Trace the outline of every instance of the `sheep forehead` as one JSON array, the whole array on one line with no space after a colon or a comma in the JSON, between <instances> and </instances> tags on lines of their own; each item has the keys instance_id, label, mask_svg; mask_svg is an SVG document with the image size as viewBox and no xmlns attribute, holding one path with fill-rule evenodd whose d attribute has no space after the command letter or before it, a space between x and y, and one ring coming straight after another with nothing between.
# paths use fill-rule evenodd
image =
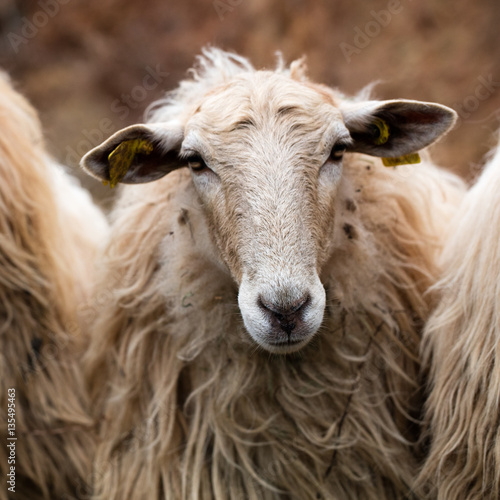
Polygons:
<instances>
[{"instance_id":1,"label":"sheep forehead","mask_svg":"<svg viewBox=\"0 0 500 500\"><path fill-rule=\"evenodd\" d=\"M325 133L335 128L338 136L347 133L333 96L323 89L310 84L296 81L284 75L261 71L251 74L241 75L210 92L190 120L186 129L187 135L202 141L212 156L219 160L224 160L225 153L241 156L257 151L263 154L277 154L282 156L287 152L294 156L304 156L315 157L323 155L325 146Z\"/></svg>"},{"instance_id":2,"label":"sheep forehead","mask_svg":"<svg viewBox=\"0 0 500 500\"><path fill-rule=\"evenodd\" d=\"M313 86L295 81L283 75L263 71L252 74L240 75L224 85L212 90L200 107L198 112L202 121L210 121L209 125L219 130L230 130L236 127L242 122L255 119L257 125L267 118L272 118L277 114L295 116L309 117L315 119L320 115L332 113L335 107L333 96L329 101L327 93L315 90Z\"/></svg>"}]
</instances>

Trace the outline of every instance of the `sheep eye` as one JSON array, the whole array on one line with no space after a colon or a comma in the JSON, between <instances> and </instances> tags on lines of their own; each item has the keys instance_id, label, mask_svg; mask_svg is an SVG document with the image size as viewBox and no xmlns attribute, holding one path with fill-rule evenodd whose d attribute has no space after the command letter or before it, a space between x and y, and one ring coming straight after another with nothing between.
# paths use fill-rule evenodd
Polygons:
<instances>
[{"instance_id":1,"label":"sheep eye","mask_svg":"<svg viewBox=\"0 0 500 500\"><path fill-rule=\"evenodd\" d=\"M188 165L190 169L194 172L198 173L202 172L206 170L210 170L201 156L193 156L188 158Z\"/></svg>"},{"instance_id":2,"label":"sheep eye","mask_svg":"<svg viewBox=\"0 0 500 500\"><path fill-rule=\"evenodd\" d=\"M332 149L330 156L331 161L338 161L342 159L345 152L347 148L347 144L343 143L337 143Z\"/></svg>"}]
</instances>

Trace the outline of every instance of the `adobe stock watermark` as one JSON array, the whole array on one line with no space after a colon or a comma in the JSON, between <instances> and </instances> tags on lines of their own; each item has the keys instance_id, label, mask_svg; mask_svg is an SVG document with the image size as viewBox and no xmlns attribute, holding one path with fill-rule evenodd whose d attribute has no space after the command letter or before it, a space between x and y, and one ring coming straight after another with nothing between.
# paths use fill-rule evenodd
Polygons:
<instances>
[{"instance_id":1,"label":"adobe stock watermark","mask_svg":"<svg viewBox=\"0 0 500 500\"><path fill-rule=\"evenodd\" d=\"M481 105L481 103L489 99L500 87L500 81L495 81L491 73L486 76L482 75L477 77L477 84L474 89L474 92L464 98L461 103L454 103L453 107L457 112L461 121L479 124L489 120L492 115L499 116L497 110L484 119L480 120L470 120L471 115L478 110Z\"/></svg>"},{"instance_id":2,"label":"adobe stock watermark","mask_svg":"<svg viewBox=\"0 0 500 500\"><path fill-rule=\"evenodd\" d=\"M159 63L154 68L150 66L145 67L145 74L142 79L141 83L134 86L128 94L123 94L111 103L110 108L113 113L116 113L121 121L125 121L132 109L136 109L147 97L150 92L155 89L162 83L169 73L163 70ZM102 142L116 131L113 121L109 118L102 118L98 123L97 127L90 130L84 129L81 131L83 137L74 148L69 146L66 147L65 165L79 164L80 160L84 154Z\"/></svg>"},{"instance_id":3,"label":"adobe stock watermark","mask_svg":"<svg viewBox=\"0 0 500 500\"><path fill-rule=\"evenodd\" d=\"M7 38L11 45L11 46L15 53L18 53L20 46L28 44L30 40L36 37L40 30L46 26L52 18L54 18L60 11L61 5L67 4L71 0L38 0L39 11L38 9L29 20L26 16L21 18L22 26L19 33L11 32L7 35Z\"/></svg>"},{"instance_id":4,"label":"adobe stock watermark","mask_svg":"<svg viewBox=\"0 0 500 500\"><path fill-rule=\"evenodd\" d=\"M16 493L16 443L17 439L16 432L16 393L15 388L9 388L7 392L8 397L7 412L7 439L8 457L7 461L8 465L7 480L7 488L9 492Z\"/></svg>"},{"instance_id":5,"label":"adobe stock watermark","mask_svg":"<svg viewBox=\"0 0 500 500\"><path fill-rule=\"evenodd\" d=\"M244 0L214 0L212 4L218 16L220 21L223 21L226 15L234 11L235 7L239 6Z\"/></svg>"},{"instance_id":6,"label":"adobe stock watermark","mask_svg":"<svg viewBox=\"0 0 500 500\"><path fill-rule=\"evenodd\" d=\"M350 63L354 54L358 55L367 47L371 44L372 40L378 36L391 22L394 16L399 14L403 11L404 7L401 0L390 0L387 5L386 9L383 9L377 12L373 10L370 11L371 20L366 23L363 28L356 26L354 28L354 35L352 43L340 42L339 46L347 62ZM411 2L413 0L407 0Z\"/></svg>"}]
</instances>

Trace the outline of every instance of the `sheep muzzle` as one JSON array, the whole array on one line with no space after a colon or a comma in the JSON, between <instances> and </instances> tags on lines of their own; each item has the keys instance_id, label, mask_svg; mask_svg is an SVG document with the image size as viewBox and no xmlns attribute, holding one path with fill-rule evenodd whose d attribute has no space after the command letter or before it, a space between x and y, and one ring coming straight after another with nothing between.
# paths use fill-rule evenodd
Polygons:
<instances>
[{"instance_id":1,"label":"sheep muzzle","mask_svg":"<svg viewBox=\"0 0 500 500\"><path fill-rule=\"evenodd\" d=\"M250 280L248 276L244 276L240 286L238 300L245 327L252 338L264 349L271 352L284 354L296 351L304 347L316 333L322 323L325 305L325 290L317 276L298 282L289 282L281 286L277 285L280 280L263 283L258 280Z\"/></svg>"}]
</instances>

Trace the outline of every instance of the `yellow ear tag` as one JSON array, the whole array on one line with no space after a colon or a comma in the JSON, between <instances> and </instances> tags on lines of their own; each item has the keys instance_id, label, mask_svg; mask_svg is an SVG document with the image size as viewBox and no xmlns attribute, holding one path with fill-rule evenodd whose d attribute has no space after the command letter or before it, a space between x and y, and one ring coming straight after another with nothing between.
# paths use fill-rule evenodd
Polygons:
<instances>
[{"instance_id":1,"label":"yellow ear tag","mask_svg":"<svg viewBox=\"0 0 500 500\"><path fill-rule=\"evenodd\" d=\"M125 176L130 167L135 156L138 153L147 155L152 153L153 149L153 144L149 141L145 139L132 139L121 142L108 156L109 168L109 184L111 188L114 188ZM104 186L108 184L108 181L103 181Z\"/></svg>"},{"instance_id":2,"label":"yellow ear tag","mask_svg":"<svg viewBox=\"0 0 500 500\"><path fill-rule=\"evenodd\" d=\"M385 167L394 167L399 165L412 164L417 164L421 162L421 159L418 153L412 153L404 156L388 158L382 158L382 161Z\"/></svg>"},{"instance_id":3,"label":"yellow ear tag","mask_svg":"<svg viewBox=\"0 0 500 500\"><path fill-rule=\"evenodd\" d=\"M377 117L373 123L376 128L377 128L379 133L377 137L375 138L374 143L377 145L382 145L384 144L388 141L390 133L388 124L383 120L378 118Z\"/></svg>"}]
</instances>

